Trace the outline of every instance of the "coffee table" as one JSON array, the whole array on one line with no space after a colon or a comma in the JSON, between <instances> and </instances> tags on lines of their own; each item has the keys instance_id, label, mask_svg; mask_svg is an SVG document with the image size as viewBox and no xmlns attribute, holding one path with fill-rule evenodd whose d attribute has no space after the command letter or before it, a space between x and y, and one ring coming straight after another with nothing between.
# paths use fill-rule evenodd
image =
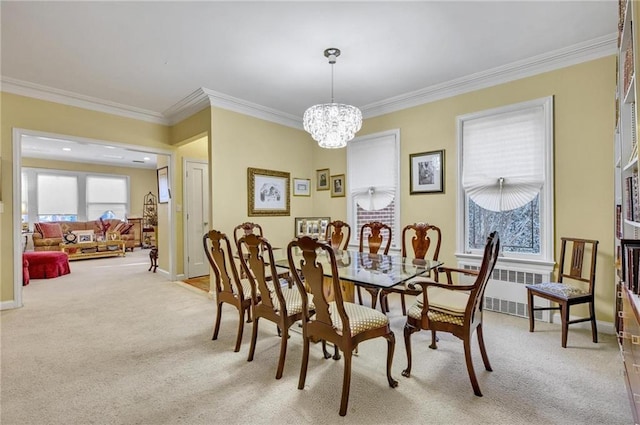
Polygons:
<instances>
[{"instance_id":1,"label":"coffee table","mask_svg":"<svg viewBox=\"0 0 640 425\"><path fill-rule=\"evenodd\" d=\"M69 257L69 260L73 260L104 257L125 256L125 241L121 240L108 240L104 241L83 242L77 243L60 243L60 250L67 253Z\"/></svg>"}]
</instances>

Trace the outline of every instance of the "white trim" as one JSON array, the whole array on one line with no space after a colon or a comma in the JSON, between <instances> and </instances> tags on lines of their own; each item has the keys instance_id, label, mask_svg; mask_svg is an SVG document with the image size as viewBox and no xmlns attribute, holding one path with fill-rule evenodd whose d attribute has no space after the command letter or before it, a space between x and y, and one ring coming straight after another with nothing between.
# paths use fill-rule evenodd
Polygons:
<instances>
[{"instance_id":1,"label":"white trim","mask_svg":"<svg viewBox=\"0 0 640 425\"><path fill-rule=\"evenodd\" d=\"M553 119L553 96L540 98L496 108L489 109L458 116L456 122L457 139L456 143L458 172L461 172L463 165L463 130L462 125L464 121L499 113L505 113L537 106L542 106L544 110L545 122L544 136L545 140L543 149L545 172L545 182L540 198L541 222L540 235L541 241L540 254L532 258L530 256L513 253L508 254L514 261L528 264L528 260L542 262L551 262L554 258L554 240L553 236L554 228L554 180L553 157L554 143L553 130L554 126ZM456 250L461 253L466 253L465 207L465 193L462 187L461 179L458 179L457 185L456 216Z\"/></svg>"},{"instance_id":2,"label":"white trim","mask_svg":"<svg viewBox=\"0 0 640 425\"><path fill-rule=\"evenodd\" d=\"M555 266L555 262L515 258L510 258L501 256L497 259L496 268L499 268L509 270L521 271L523 267L527 269L527 271L531 271L545 275L550 275ZM459 253L454 253L457 259L459 264L466 264L479 267L482 261L482 255Z\"/></svg>"},{"instance_id":3,"label":"white trim","mask_svg":"<svg viewBox=\"0 0 640 425\"><path fill-rule=\"evenodd\" d=\"M466 93L543 73L612 55L617 54L617 34L613 33L608 35L512 63L445 82L360 107L364 118L370 118Z\"/></svg>"},{"instance_id":4,"label":"white trim","mask_svg":"<svg viewBox=\"0 0 640 425\"><path fill-rule=\"evenodd\" d=\"M488 70L480 72L359 107L365 119L390 113L511 81L597 59L617 53L617 34L613 33L608 35ZM0 77L2 91L121 116L167 125L172 125L210 105L233 111L298 129L302 129L302 117L286 113L204 88L199 88L166 110L160 113L120 104L7 77Z\"/></svg>"},{"instance_id":5,"label":"white trim","mask_svg":"<svg viewBox=\"0 0 640 425\"><path fill-rule=\"evenodd\" d=\"M29 130L20 128L12 128L13 162L13 210L12 230L13 248L13 267L14 299L0 303L0 309L22 307L22 243L21 222L21 192L20 188L21 182L21 139L23 135L57 138L61 137L70 140L100 144L112 145L117 144L119 146L169 156L169 164L175 171L176 167L175 154L169 150L125 144L113 141L103 141L53 133ZM169 252L169 271L158 270L170 280L175 280L176 261L175 244L176 237L175 218L175 203L171 199L169 203L168 222L169 232L168 243L170 247ZM170 180L170 189L174 190L174 179Z\"/></svg>"},{"instance_id":6,"label":"white trim","mask_svg":"<svg viewBox=\"0 0 640 425\"><path fill-rule=\"evenodd\" d=\"M1 77L2 91L19 95L56 103L63 104L96 111L164 125L168 124L164 116L160 113L93 97L29 82L7 77Z\"/></svg>"}]
</instances>

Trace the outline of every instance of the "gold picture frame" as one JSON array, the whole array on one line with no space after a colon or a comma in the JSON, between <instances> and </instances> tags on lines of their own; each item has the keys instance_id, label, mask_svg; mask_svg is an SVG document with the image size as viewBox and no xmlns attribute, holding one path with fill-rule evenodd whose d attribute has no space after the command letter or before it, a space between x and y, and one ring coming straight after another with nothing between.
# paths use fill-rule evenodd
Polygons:
<instances>
[{"instance_id":1,"label":"gold picture frame","mask_svg":"<svg viewBox=\"0 0 640 425\"><path fill-rule=\"evenodd\" d=\"M310 188L311 182L310 184L310 179L293 178L293 196L303 196L310 197L311 195Z\"/></svg>"},{"instance_id":2,"label":"gold picture frame","mask_svg":"<svg viewBox=\"0 0 640 425\"><path fill-rule=\"evenodd\" d=\"M316 183L317 181L316 189L319 191L325 190L329 190L330 186L329 185L330 181L329 180L330 172L329 168L325 168L327 169L320 169L316 170Z\"/></svg>"},{"instance_id":3,"label":"gold picture frame","mask_svg":"<svg viewBox=\"0 0 640 425\"><path fill-rule=\"evenodd\" d=\"M341 174L339 175L335 175L330 177L331 197L345 197L345 174Z\"/></svg>"},{"instance_id":4,"label":"gold picture frame","mask_svg":"<svg viewBox=\"0 0 640 425\"><path fill-rule=\"evenodd\" d=\"M248 216L290 216L290 173L256 168L248 168L247 176L248 180Z\"/></svg>"}]
</instances>

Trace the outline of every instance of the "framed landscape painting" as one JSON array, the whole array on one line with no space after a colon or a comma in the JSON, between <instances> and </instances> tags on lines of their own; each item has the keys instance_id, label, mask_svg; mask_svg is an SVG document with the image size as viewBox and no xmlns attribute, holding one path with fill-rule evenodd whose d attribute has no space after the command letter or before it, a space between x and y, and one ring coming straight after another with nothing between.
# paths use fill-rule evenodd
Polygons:
<instances>
[{"instance_id":1,"label":"framed landscape painting","mask_svg":"<svg viewBox=\"0 0 640 425\"><path fill-rule=\"evenodd\" d=\"M248 216L286 216L290 215L290 173L284 172L253 168L248 168Z\"/></svg>"}]
</instances>

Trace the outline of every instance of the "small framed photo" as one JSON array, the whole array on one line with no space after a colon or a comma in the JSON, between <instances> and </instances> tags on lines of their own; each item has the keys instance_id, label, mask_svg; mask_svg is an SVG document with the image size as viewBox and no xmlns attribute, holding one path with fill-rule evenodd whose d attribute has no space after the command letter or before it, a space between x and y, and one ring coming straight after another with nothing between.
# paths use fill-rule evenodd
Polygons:
<instances>
[{"instance_id":1,"label":"small framed photo","mask_svg":"<svg viewBox=\"0 0 640 425\"><path fill-rule=\"evenodd\" d=\"M328 224L330 221L330 217L295 217L295 229L294 231L295 237L308 236L324 240L325 235Z\"/></svg>"},{"instance_id":2,"label":"small framed photo","mask_svg":"<svg viewBox=\"0 0 640 425\"><path fill-rule=\"evenodd\" d=\"M310 196L310 179L293 178L293 196Z\"/></svg>"},{"instance_id":3,"label":"small framed photo","mask_svg":"<svg viewBox=\"0 0 640 425\"><path fill-rule=\"evenodd\" d=\"M157 170L158 194L158 203L168 203L171 196L169 185L168 165L163 167L158 169Z\"/></svg>"},{"instance_id":4,"label":"small framed photo","mask_svg":"<svg viewBox=\"0 0 640 425\"><path fill-rule=\"evenodd\" d=\"M248 168L248 216L289 216L290 212L290 173L284 172L253 168Z\"/></svg>"},{"instance_id":5,"label":"small framed photo","mask_svg":"<svg viewBox=\"0 0 640 425\"><path fill-rule=\"evenodd\" d=\"M345 177L344 173L339 175L335 175L330 177L331 193L331 197L345 197Z\"/></svg>"},{"instance_id":6,"label":"small framed photo","mask_svg":"<svg viewBox=\"0 0 640 425\"><path fill-rule=\"evenodd\" d=\"M444 183L445 151L443 150L410 154L410 194L444 193Z\"/></svg>"},{"instance_id":7,"label":"small framed photo","mask_svg":"<svg viewBox=\"0 0 640 425\"><path fill-rule=\"evenodd\" d=\"M93 242L95 241L95 235L93 230L77 230L71 232L77 236L76 243L80 243Z\"/></svg>"},{"instance_id":8,"label":"small framed photo","mask_svg":"<svg viewBox=\"0 0 640 425\"><path fill-rule=\"evenodd\" d=\"M319 191L324 190L329 190L329 179L330 171L327 167L327 169L320 169L316 171L317 190Z\"/></svg>"}]
</instances>

